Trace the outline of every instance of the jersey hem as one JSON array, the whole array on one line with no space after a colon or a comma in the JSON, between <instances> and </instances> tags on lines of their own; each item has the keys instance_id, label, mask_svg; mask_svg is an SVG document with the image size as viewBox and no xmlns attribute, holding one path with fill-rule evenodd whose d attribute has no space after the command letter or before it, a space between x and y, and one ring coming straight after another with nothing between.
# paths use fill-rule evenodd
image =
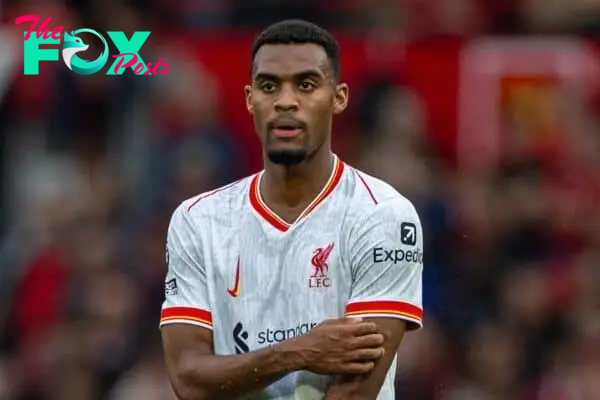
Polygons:
<instances>
[{"instance_id":1,"label":"jersey hem","mask_svg":"<svg viewBox=\"0 0 600 400\"><path fill-rule=\"evenodd\" d=\"M409 330L413 330L418 327L422 327L423 312L420 307L410 303L394 300L363 300L349 303L346 308L345 316L350 317L358 316L375 317L387 317L401 319L409 322Z\"/></svg>"},{"instance_id":2,"label":"jersey hem","mask_svg":"<svg viewBox=\"0 0 600 400\"><path fill-rule=\"evenodd\" d=\"M352 313L344 315L350 318L364 317L369 318L373 317L378 318L389 318L400 319L408 322L407 330L417 330L422 328L423 324L422 320L415 318L403 315L384 313L373 313L365 312L363 313Z\"/></svg>"},{"instance_id":3,"label":"jersey hem","mask_svg":"<svg viewBox=\"0 0 600 400\"><path fill-rule=\"evenodd\" d=\"M395 300L356 300L350 302L346 307L345 314L361 314L365 313L380 314L390 314L404 316L418 320L422 320L423 312L421 307L415 305L407 302Z\"/></svg>"},{"instance_id":4,"label":"jersey hem","mask_svg":"<svg viewBox=\"0 0 600 400\"><path fill-rule=\"evenodd\" d=\"M210 311L204 309L192 307L180 306L173 307L168 307L164 308L161 312L160 319L161 322L165 322L171 320L179 320L192 321L203 324L207 325L212 326L212 315Z\"/></svg>"},{"instance_id":5,"label":"jersey hem","mask_svg":"<svg viewBox=\"0 0 600 400\"><path fill-rule=\"evenodd\" d=\"M168 319L170 320L160 321L159 326L159 328L161 328L168 325L179 324L184 324L197 326L202 327L208 329L212 331L213 329L212 325L211 325L201 322L193 320L183 319Z\"/></svg>"}]
</instances>

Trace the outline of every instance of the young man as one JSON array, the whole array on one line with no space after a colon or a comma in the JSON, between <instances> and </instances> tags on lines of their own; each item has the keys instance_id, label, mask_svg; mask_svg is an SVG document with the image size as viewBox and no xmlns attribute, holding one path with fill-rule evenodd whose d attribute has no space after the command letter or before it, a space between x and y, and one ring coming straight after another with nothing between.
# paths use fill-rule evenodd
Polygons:
<instances>
[{"instance_id":1,"label":"young man","mask_svg":"<svg viewBox=\"0 0 600 400\"><path fill-rule=\"evenodd\" d=\"M264 148L264 171L226 186L184 201L173 214L167 241L166 298L160 319L167 367L175 392L183 400L270 399L371 399L394 400L395 355L405 331L422 326L422 229L413 204L388 185L345 164L331 151L332 118L346 109L349 87L339 81L339 51L336 42L327 32L310 23L294 20L272 25L257 38L252 49L251 84L246 87L246 103Z\"/></svg>"}]
</instances>

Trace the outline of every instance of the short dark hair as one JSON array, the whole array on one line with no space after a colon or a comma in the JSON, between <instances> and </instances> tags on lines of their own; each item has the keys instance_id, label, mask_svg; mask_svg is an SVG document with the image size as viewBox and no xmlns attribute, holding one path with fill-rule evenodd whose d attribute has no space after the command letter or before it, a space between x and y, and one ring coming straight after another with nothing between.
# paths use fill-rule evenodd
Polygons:
<instances>
[{"instance_id":1,"label":"short dark hair","mask_svg":"<svg viewBox=\"0 0 600 400\"><path fill-rule=\"evenodd\" d=\"M254 71L254 63L255 57L258 51L263 45L276 44L317 44L323 48L330 62L334 77L336 81L340 78L339 45L333 36L324 29L312 23L303 20L295 19L281 21L269 26L256 38L253 44L251 54L251 70Z\"/></svg>"}]
</instances>

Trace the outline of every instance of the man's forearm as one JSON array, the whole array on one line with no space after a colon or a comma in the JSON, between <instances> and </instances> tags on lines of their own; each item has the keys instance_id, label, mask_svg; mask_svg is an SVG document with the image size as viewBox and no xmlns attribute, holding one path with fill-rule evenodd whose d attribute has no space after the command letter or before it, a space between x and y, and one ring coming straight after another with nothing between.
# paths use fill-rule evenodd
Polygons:
<instances>
[{"instance_id":1,"label":"man's forearm","mask_svg":"<svg viewBox=\"0 0 600 400\"><path fill-rule=\"evenodd\" d=\"M267 386L291 372L302 369L306 366L305 361L293 342L285 341L273 346L256 351L239 355L224 356L214 355L192 355L183 361L179 367L174 387L181 399L186 400L222 399L227 400L250 394Z\"/></svg>"},{"instance_id":2,"label":"man's forearm","mask_svg":"<svg viewBox=\"0 0 600 400\"><path fill-rule=\"evenodd\" d=\"M360 400L369 399L369 397L364 394L363 388L365 376L359 376L334 376L333 384L326 393L324 400Z\"/></svg>"}]
</instances>

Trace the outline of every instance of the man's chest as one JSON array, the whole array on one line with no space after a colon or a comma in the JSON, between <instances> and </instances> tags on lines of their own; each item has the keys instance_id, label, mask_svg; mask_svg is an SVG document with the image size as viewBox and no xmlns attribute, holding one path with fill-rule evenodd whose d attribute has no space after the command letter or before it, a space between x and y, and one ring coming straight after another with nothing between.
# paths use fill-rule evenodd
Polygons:
<instances>
[{"instance_id":1,"label":"man's chest","mask_svg":"<svg viewBox=\"0 0 600 400\"><path fill-rule=\"evenodd\" d=\"M293 238L284 237L277 240L247 233L240 233L237 242L233 241L222 251L215 252L211 258L211 282L215 291L226 293L229 298L246 303L254 303L263 307L275 301L287 298L318 301L322 298L332 299L339 295L349 295L351 276L350 266L346 258L340 236L336 231L330 234L306 235L297 235Z\"/></svg>"},{"instance_id":2,"label":"man's chest","mask_svg":"<svg viewBox=\"0 0 600 400\"><path fill-rule=\"evenodd\" d=\"M340 229L325 226L321 229L300 229L276 236L247 226L218 236L220 244L211 246L213 250L209 256L208 280L213 318L226 329L233 329L240 321L244 327L251 325L257 327L254 333L257 345L305 332L316 324L326 319L342 316L352 289L352 275Z\"/></svg>"}]
</instances>

